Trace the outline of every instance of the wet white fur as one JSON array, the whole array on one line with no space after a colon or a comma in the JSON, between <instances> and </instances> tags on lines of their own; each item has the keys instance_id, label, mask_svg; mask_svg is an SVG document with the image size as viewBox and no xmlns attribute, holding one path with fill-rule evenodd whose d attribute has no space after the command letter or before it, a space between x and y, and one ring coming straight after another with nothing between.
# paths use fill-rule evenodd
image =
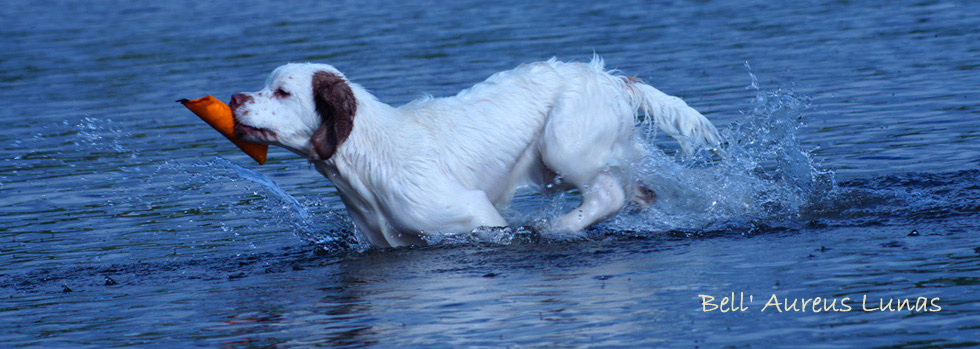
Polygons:
<instances>
[{"instance_id":1,"label":"wet white fur","mask_svg":"<svg viewBox=\"0 0 980 349\"><path fill-rule=\"evenodd\" d=\"M718 145L717 130L706 118L677 97L669 96L650 86L604 70L602 59L595 58L591 63L563 63L554 59L525 65L492 75L487 80L447 98L424 98L396 108L381 102L359 85L348 82L358 103L352 133L328 161L314 161L315 168L337 187L355 225L375 246L400 246L422 243L421 233L468 233L481 226L507 226L498 209L506 206L519 187L548 184L559 176L562 189L577 188L582 192L582 206L550 221L552 232L577 232L620 211L634 188L623 175L642 151L633 138L638 109L651 116L656 125L679 141L685 153L700 145ZM332 66L319 64L287 64L272 72L263 90L246 94L253 98L235 113L239 123L272 131L273 137L256 141L279 145L305 157L311 151L310 138L322 120L315 110L310 79L319 70L344 76ZM284 99L273 95L279 87L291 93Z\"/></svg>"}]
</instances>

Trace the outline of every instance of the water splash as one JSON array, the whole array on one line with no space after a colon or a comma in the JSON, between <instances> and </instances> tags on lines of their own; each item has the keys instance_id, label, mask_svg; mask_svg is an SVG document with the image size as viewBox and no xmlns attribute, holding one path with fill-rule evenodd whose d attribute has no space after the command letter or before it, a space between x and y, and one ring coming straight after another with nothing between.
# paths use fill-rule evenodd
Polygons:
<instances>
[{"instance_id":1,"label":"water splash","mask_svg":"<svg viewBox=\"0 0 980 349\"><path fill-rule=\"evenodd\" d=\"M528 227L519 226L517 227L481 227L469 233L450 233L428 234L423 235L423 240L430 245L462 245L478 243L487 243L499 245L508 245L516 243L531 243L540 242L544 239L542 235L538 230ZM554 237L549 237L550 240L554 240Z\"/></svg>"},{"instance_id":2,"label":"water splash","mask_svg":"<svg viewBox=\"0 0 980 349\"><path fill-rule=\"evenodd\" d=\"M214 163L228 168L232 170L241 178L252 182L259 185L275 198L285 203L292 218L298 221L305 222L309 221L310 217L309 211L295 198L286 192L278 185L266 176L260 173L230 162L223 158L219 157L214 159Z\"/></svg>"},{"instance_id":3,"label":"water splash","mask_svg":"<svg viewBox=\"0 0 980 349\"><path fill-rule=\"evenodd\" d=\"M323 206L322 201L316 200L304 204L288 193L272 180L263 174L230 162L218 156L211 163L232 170L236 177L258 185L263 190L265 199L278 204L264 205L267 209L273 211L275 219L275 225L282 226L288 226L299 236L316 245L329 250L346 249L352 247L364 248L366 245L355 235L352 223L345 217L333 211L311 213L310 208L314 206Z\"/></svg>"},{"instance_id":4,"label":"water splash","mask_svg":"<svg viewBox=\"0 0 980 349\"><path fill-rule=\"evenodd\" d=\"M344 251L365 249L368 244L359 242L352 225L343 212L337 212L338 205L326 201L317 195L310 199L297 199L265 175L220 157L207 160L198 160L190 163L178 161L165 161L137 171L125 172L126 180L142 183L133 191L120 196L119 215L126 216L148 212L163 218L163 231L184 224L200 227L209 232L191 232L181 238L189 241L188 247L209 246L220 241L236 241L235 246L263 249L303 241L329 251ZM220 233L214 236L205 235L212 232ZM289 237L299 238L293 241Z\"/></svg>"},{"instance_id":5,"label":"water splash","mask_svg":"<svg viewBox=\"0 0 980 349\"><path fill-rule=\"evenodd\" d=\"M754 90L758 91L760 89L758 80L755 74L751 72L751 67L748 61L744 61L744 65L748 72L748 74L750 78L751 83L744 88L747 90Z\"/></svg>"},{"instance_id":6,"label":"water splash","mask_svg":"<svg viewBox=\"0 0 980 349\"><path fill-rule=\"evenodd\" d=\"M77 146L94 151L105 153L113 153L131 158L135 158L140 155L138 148L129 146L123 144L123 140L132 138L132 134L125 131L111 119L86 116L78 123L69 127L68 121L64 121L64 127L74 129L77 133L77 140L73 143Z\"/></svg>"},{"instance_id":7,"label":"water splash","mask_svg":"<svg viewBox=\"0 0 980 349\"><path fill-rule=\"evenodd\" d=\"M781 89L759 90L758 81L750 71L751 84L747 88L757 89L753 104L748 111L743 111L741 118L721 131L726 143L722 150L728 155L723 158L712 158L703 150L693 159L684 160L669 156L658 148L647 146L650 155L640 166L634 179L657 192L658 202L645 209L634 209L599 225L599 230L622 231L697 231L731 227L734 222L769 221L791 219L799 216L802 210L830 194L836 187L833 172L822 168L811 155L811 151L802 147L797 136L798 129L805 126L803 114L812 106L808 96Z\"/></svg>"}]
</instances>

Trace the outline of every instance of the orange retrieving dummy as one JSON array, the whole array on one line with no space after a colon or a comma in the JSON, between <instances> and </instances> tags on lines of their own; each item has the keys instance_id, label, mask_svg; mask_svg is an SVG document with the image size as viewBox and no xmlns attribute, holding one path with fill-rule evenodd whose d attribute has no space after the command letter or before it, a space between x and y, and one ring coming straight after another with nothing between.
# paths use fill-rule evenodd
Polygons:
<instances>
[{"instance_id":1,"label":"orange retrieving dummy","mask_svg":"<svg viewBox=\"0 0 980 349\"><path fill-rule=\"evenodd\" d=\"M263 144L257 144L244 142L236 137L234 131L234 121L231 109L228 105L214 97L209 95L204 97L191 100L186 99L182 99L178 101L231 141L237 146L261 165L265 162L269 145Z\"/></svg>"}]
</instances>

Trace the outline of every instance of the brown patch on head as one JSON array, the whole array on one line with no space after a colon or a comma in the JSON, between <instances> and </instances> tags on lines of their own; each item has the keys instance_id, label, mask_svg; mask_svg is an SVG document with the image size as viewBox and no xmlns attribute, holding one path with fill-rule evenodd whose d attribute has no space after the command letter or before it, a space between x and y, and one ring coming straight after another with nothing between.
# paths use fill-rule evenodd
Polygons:
<instances>
[{"instance_id":1,"label":"brown patch on head","mask_svg":"<svg viewBox=\"0 0 980 349\"><path fill-rule=\"evenodd\" d=\"M347 139L353 129L353 119L356 112L357 102L349 85L343 77L333 73L322 71L314 74L312 80L313 96L317 113L321 115L321 125L313 134L310 141L312 146L310 154L311 160L325 160L330 158L341 144Z\"/></svg>"}]
</instances>

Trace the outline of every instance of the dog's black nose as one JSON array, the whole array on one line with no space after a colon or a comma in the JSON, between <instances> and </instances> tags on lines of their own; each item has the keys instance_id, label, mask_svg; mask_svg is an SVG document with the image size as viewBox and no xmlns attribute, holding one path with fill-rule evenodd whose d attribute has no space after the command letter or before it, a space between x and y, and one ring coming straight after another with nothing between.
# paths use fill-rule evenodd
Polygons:
<instances>
[{"instance_id":1,"label":"dog's black nose","mask_svg":"<svg viewBox=\"0 0 980 349\"><path fill-rule=\"evenodd\" d=\"M234 112L239 106L251 100L251 97L241 93L236 93L231 96L231 100L229 104L230 109Z\"/></svg>"}]
</instances>

